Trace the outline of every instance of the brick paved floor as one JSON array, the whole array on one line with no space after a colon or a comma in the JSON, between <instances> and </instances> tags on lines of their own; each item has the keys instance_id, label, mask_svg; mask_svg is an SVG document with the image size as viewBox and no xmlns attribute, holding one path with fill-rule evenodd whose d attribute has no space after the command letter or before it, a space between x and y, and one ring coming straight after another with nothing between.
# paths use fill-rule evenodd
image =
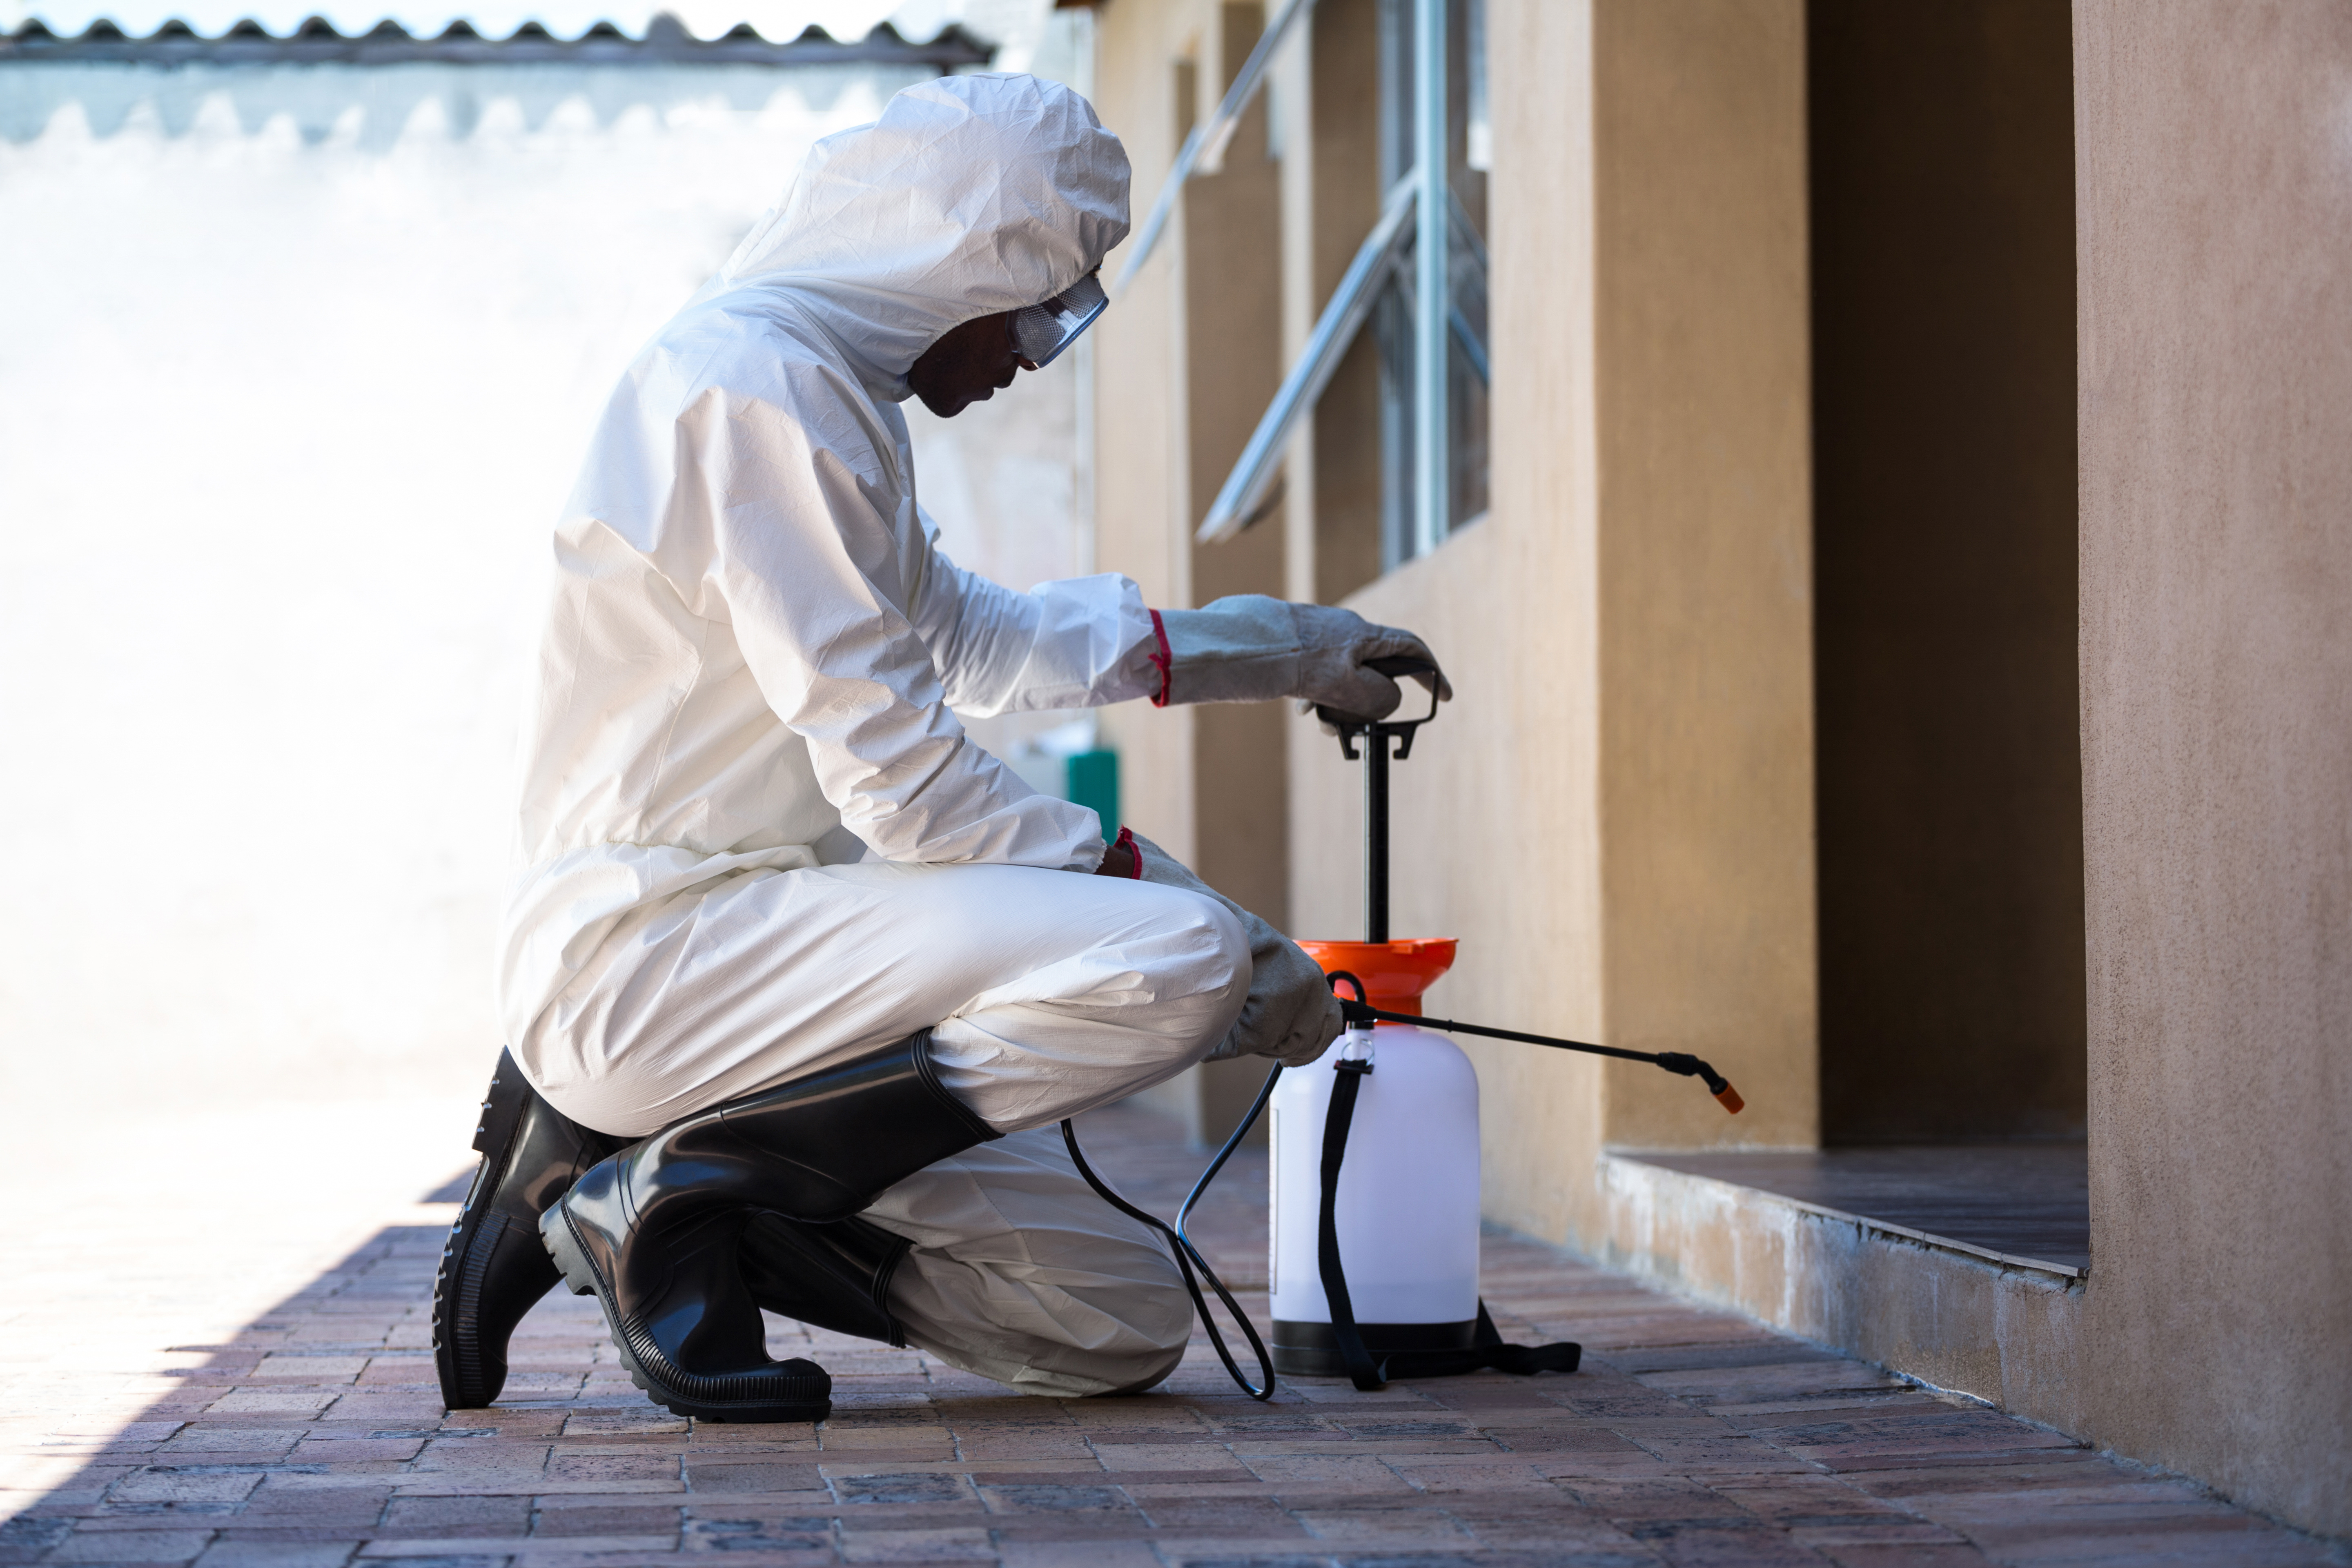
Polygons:
<instances>
[{"instance_id":1,"label":"brick paved floor","mask_svg":"<svg viewBox=\"0 0 2352 1568\"><path fill-rule=\"evenodd\" d=\"M405 1206L371 1239L256 1320L102 1388L52 1367L39 1384L51 1402L11 1400L0 1440L19 1473L48 1476L0 1530L0 1563L268 1565L280 1568L624 1565L720 1552L730 1564L999 1563L1009 1568L1626 1568L1652 1564L2307 1564L2344 1561L2325 1546L2225 1505L2193 1485L2105 1461L2056 1435L1894 1381L1862 1364L1673 1300L1523 1240L1487 1237L1485 1289L1512 1339L1577 1338L1588 1347L1582 1373L1523 1380L1490 1373L1359 1394L1342 1384L1290 1384L1267 1406L1239 1397L1202 1342L1168 1386L1144 1397L1066 1403L1019 1397L927 1359L772 1321L779 1351L815 1354L835 1375L836 1414L823 1428L692 1426L647 1405L620 1372L592 1303L558 1294L522 1326L505 1401L492 1411L444 1413L434 1386L425 1313L446 1207ZM1090 1120L1089 1150L1131 1195L1166 1214L1200 1163L1156 1118L1118 1110ZM1263 1318L1263 1162L1241 1159L1201 1225L1251 1309ZM110 1415L122 1387L142 1392L142 1406ZM82 1313L106 1310L84 1281Z\"/></svg>"}]
</instances>

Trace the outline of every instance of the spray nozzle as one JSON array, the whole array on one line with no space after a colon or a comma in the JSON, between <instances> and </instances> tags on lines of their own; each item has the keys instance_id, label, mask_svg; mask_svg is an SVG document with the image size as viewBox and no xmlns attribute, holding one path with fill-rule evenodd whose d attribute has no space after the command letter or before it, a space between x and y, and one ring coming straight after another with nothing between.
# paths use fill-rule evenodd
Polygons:
<instances>
[{"instance_id":1,"label":"spray nozzle","mask_svg":"<svg viewBox=\"0 0 2352 1568\"><path fill-rule=\"evenodd\" d=\"M1703 1059L1687 1053L1658 1053L1654 1058L1656 1065L1668 1071L1683 1076L1697 1076L1704 1081L1709 1090L1729 1113L1737 1114L1744 1109L1744 1100L1726 1079Z\"/></svg>"}]
</instances>

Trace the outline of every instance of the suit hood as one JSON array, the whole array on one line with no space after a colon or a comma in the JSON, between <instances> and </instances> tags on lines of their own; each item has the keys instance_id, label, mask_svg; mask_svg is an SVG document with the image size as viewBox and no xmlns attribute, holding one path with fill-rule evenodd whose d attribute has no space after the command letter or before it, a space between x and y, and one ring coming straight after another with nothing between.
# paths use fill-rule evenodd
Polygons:
<instances>
[{"instance_id":1,"label":"suit hood","mask_svg":"<svg viewBox=\"0 0 2352 1568\"><path fill-rule=\"evenodd\" d=\"M748 289L788 294L897 398L906 396L905 376L916 359L946 331L968 320L1041 303L1095 268L1129 231L1129 163L1118 139L1105 130L1086 100L1062 85L1026 75L995 74L941 78L898 91L876 121L818 141L778 204L752 227L706 294Z\"/></svg>"}]
</instances>

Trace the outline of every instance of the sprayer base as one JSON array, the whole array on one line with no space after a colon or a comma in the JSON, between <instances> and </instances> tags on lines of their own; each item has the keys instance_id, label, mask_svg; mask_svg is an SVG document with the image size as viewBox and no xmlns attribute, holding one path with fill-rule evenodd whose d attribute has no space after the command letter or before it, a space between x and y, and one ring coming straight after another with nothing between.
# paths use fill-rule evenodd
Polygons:
<instances>
[{"instance_id":1,"label":"sprayer base","mask_svg":"<svg viewBox=\"0 0 2352 1568\"><path fill-rule=\"evenodd\" d=\"M1346 1377L1348 1373L1329 1322L1276 1319L1273 1322L1270 1346L1276 1370L1281 1376ZM1475 1318L1457 1322L1397 1324L1360 1323L1357 1326L1368 1351L1376 1360L1390 1353L1407 1351L1466 1351L1475 1348L1477 1323Z\"/></svg>"}]
</instances>

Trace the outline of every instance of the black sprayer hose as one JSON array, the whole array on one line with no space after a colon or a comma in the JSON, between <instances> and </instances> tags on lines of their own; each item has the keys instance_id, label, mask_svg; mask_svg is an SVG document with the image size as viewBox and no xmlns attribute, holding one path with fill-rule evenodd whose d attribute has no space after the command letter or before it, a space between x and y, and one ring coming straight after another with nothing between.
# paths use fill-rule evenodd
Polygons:
<instances>
[{"instance_id":1,"label":"black sprayer hose","mask_svg":"<svg viewBox=\"0 0 2352 1568\"><path fill-rule=\"evenodd\" d=\"M1254 1400L1270 1400L1276 1384L1269 1352L1245 1311L1184 1232L1185 1219L1209 1182L1223 1165L1265 1107L1283 1068L1277 1062L1254 1104L1186 1199L1174 1227L1129 1203L1108 1186L1090 1167L1078 1144L1072 1121L1066 1119L1059 1125L1077 1171L1095 1191L1115 1208L1168 1237L1183 1279L1212 1345L1236 1384ZM1238 1323L1258 1360L1262 1383L1254 1386L1241 1369L1209 1311L1194 1273L1196 1266Z\"/></svg>"},{"instance_id":2,"label":"black sprayer hose","mask_svg":"<svg viewBox=\"0 0 2352 1568\"><path fill-rule=\"evenodd\" d=\"M1283 1071L1283 1064L1277 1061L1268 1074L1253 1103L1189 1194L1180 1208L1174 1232L1191 1246L1187 1226L1190 1214L1205 1191L1263 1112Z\"/></svg>"},{"instance_id":3,"label":"black sprayer hose","mask_svg":"<svg viewBox=\"0 0 2352 1568\"><path fill-rule=\"evenodd\" d=\"M1698 1077L1729 1113L1738 1114L1745 1102L1726 1079L1703 1059L1683 1052L1649 1053L1380 1009L1360 999L1367 994L1360 979L1348 971L1331 971L1326 977L1335 992L1342 980L1355 987L1358 998L1338 997L1349 1028L1381 1020L1452 1032L1457 1032L1649 1064L1678 1075Z\"/></svg>"}]
</instances>

